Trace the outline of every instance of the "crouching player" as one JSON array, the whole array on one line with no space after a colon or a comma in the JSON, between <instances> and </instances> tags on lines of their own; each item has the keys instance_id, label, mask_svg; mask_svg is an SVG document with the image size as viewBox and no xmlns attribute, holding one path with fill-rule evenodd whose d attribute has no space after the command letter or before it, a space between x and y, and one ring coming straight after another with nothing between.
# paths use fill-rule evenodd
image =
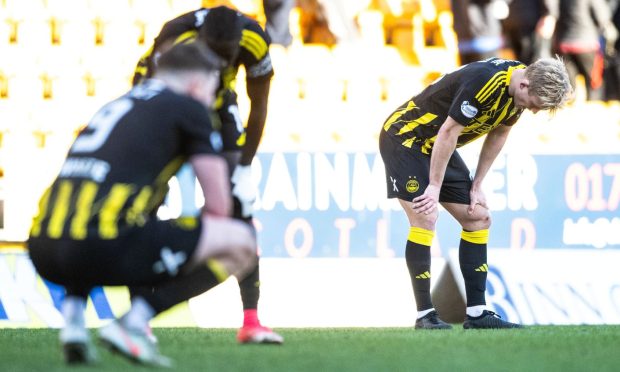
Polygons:
<instances>
[{"instance_id":1,"label":"crouching player","mask_svg":"<svg viewBox=\"0 0 620 372\"><path fill-rule=\"evenodd\" d=\"M39 213L34 220L28 243L30 258L41 276L66 288L61 310L66 324L59 334L67 362L91 362L96 358L83 317L88 292L95 286L130 286L134 289L129 312L99 330L98 337L103 344L131 360L150 365L169 365L171 361L161 355L147 333L149 320L172 306L204 292L232 275L242 279L255 265L256 241L249 226L230 217L232 209L226 161L218 154L221 144L220 134L212 130L207 107L214 103L222 60L204 46L195 43L176 46L161 56L157 71L152 78L101 108L75 140L57 178L41 199ZM185 161L190 161L207 201L200 217L161 221L152 217L166 194L168 181Z\"/></svg>"}]
</instances>

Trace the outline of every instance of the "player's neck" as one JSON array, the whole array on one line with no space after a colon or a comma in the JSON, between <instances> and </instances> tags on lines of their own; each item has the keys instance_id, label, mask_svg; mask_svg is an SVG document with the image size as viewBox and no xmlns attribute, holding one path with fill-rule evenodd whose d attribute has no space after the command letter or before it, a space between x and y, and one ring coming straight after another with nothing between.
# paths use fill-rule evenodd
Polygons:
<instances>
[{"instance_id":1,"label":"player's neck","mask_svg":"<svg viewBox=\"0 0 620 372\"><path fill-rule=\"evenodd\" d=\"M508 88L508 92L510 96L514 97L516 91L519 85L522 81L524 79L525 73L525 69L515 69L512 73L512 74Z\"/></svg>"}]
</instances>

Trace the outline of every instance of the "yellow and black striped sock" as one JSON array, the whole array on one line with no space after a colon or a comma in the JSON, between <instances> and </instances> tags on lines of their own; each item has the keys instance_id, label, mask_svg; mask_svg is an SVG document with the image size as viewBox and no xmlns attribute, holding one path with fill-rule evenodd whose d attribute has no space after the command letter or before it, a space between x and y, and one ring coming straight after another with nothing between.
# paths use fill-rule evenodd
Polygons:
<instances>
[{"instance_id":1,"label":"yellow and black striped sock","mask_svg":"<svg viewBox=\"0 0 620 372\"><path fill-rule=\"evenodd\" d=\"M475 231L462 231L459 249L459 259L460 267L465 283L467 302L467 307L486 304L485 298L486 282L488 269L487 260L487 246L489 235L489 229Z\"/></svg>"},{"instance_id":2,"label":"yellow and black striped sock","mask_svg":"<svg viewBox=\"0 0 620 372\"><path fill-rule=\"evenodd\" d=\"M421 311L433 308L430 291L430 280L431 276L430 272L431 256L430 249L435 232L417 227L411 227L409 234L405 253L407 266L410 274L417 310Z\"/></svg>"}]
</instances>

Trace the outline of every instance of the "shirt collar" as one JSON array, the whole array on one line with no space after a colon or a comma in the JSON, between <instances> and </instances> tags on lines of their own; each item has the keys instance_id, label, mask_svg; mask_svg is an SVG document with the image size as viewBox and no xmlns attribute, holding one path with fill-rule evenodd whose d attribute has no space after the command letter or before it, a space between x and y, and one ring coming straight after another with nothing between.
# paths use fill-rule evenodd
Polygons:
<instances>
[{"instance_id":1,"label":"shirt collar","mask_svg":"<svg viewBox=\"0 0 620 372\"><path fill-rule=\"evenodd\" d=\"M509 66L507 72L507 76L505 81L505 85L507 88L510 84L513 72L517 69L524 69L526 66L523 64L518 64L520 65L513 66Z\"/></svg>"}]
</instances>

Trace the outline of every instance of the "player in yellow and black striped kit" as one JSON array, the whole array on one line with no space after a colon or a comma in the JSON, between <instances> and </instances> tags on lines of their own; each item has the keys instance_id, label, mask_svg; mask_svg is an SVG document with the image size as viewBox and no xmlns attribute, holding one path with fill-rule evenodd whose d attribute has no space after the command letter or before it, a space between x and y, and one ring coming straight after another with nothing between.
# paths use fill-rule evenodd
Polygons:
<instances>
[{"instance_id":1,"label":"player in yellow and black striped kit","mask_svg":"<svg viewBox=\"0 0 620 372\"><path fill-rule=\"evenodd\" d=\"M220 155L221 135L212 129L207 107L214 102L222 60L202 45L178 45L162 55L159 68L154 77L102 107L75 140L57 177L40 201L40 210L33 222L28 243L31 260L42 277L66 288L61 308L65 324L59 335L68 363L88 363L96 359L83 316L87 298L93 286L128 286L132 289L131 308L123 317L99 329L99 340L131 360L152 365L169 365L169 360L158 353L157 346L149 336L148 322L156 315L177 304L204 292L226 279L231 274L243 278L254 266L256 243L252 228L230 217L232 209L226 161ZM209 201L203 208L201 216L163 221L153 216L168 191L168 182L183 163L189 161L197 174L203 194Z\"/></svg>"},{"instance_id":2,"label":"player in yellow and black striped kit","mask_svg":"<svg viewBox=\"0 0 620 372\"><path fill-rule=\"evenodd\" d=\"M566 102L572 91L565 66L560 59L542 59L527 67L518 61L491 58L483 61L473 62L442 76L394 111L384 123L380 135L380 152L385 165L388 197L398 199L408 218L410 226L405 255L411 279L418 312L415 327L425 329L446 329L452 327L440 319L432 304L430 292L430 249L438 216L438 202L462 225L459 253L460 268L465 281L467 307L464 328L517 328L521 325L502 320L498 315L486 308L487 245L491 220L481 186L483 180L503 146L512 127L526 108L535 113L540 110L557 110ZM455 149L485 135L473 181L468 168Z\"/></svg>"},{"instance_id":3,"label":"player in yellow and black striped kit","mask_svg":"<svg viewBox=\"0 0 620 372\"><path fill-rule=\"evenodd\" d=\"M235 203L234 217L252 224L252 207L257 191L251 176L251 163L257 151L266 120L268 98L270 87L270 80L274 73L269 53L270 38L256 21L228 7L221 6L213 8L201 8L182 15L166 23L155 40L154 44L138 63L134 77L134 84L138 84L156 70L158 55L174 44L198 42L204 43L228 62L223 72L215 106L216 120L223 139L223 154L228 160L231 171L232 191ZM244 323L237 336L239 343L265 343L282 344L283 338L272 330L261 325L258 317L257 310L260 292L259 283L259 268L257 263L255 271L239 284L244 311ZM245 68L247 93L251 103L247 125L245 129L239 113L235 88L237 71L242 64ZM184 204L193 203L194 197L192 188L186 185L193 185L193 177L181 172L179 176ZM183 214L191 214L193 205L185 206Z\"/></svg>"}]
</instances>

